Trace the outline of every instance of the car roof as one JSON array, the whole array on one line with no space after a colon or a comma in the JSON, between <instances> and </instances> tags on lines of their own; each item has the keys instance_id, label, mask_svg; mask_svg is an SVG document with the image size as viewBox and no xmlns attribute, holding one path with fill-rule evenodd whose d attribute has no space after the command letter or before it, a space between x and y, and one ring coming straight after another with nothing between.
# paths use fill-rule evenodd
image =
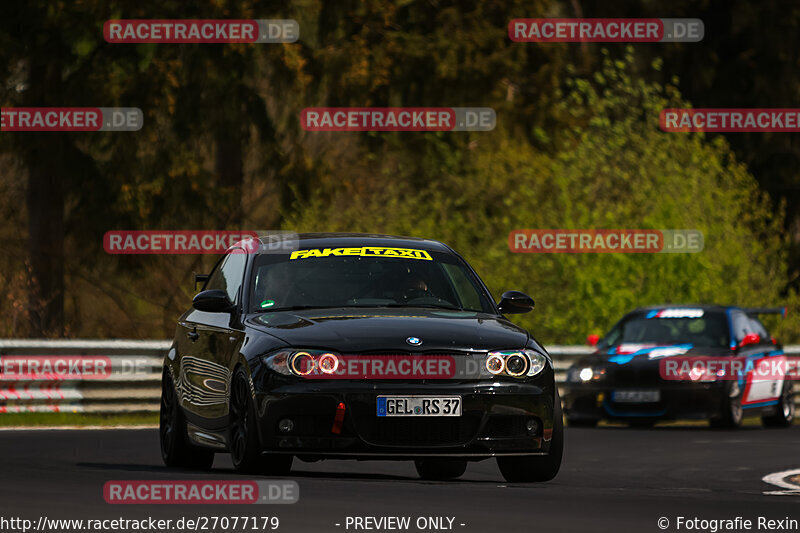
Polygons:
<instances>
[{"instance_id":1,"label":"car roof","mask_svg":"<svg viewBox=\"0 0 800 533\"><path fill-rule=\"evenodd\" d=\"M298 248L305 249L321 247L327 248L340 247L356 247L367 246L401 248L405 247L435 252L454 253L452 249L438 241L413 237L365 233L301 233L297 234L279 233L283 240L299 241ZM275 236L266 235L259 238L263 245L269 244L271 239Z\"/></svg>"},{"instance_id":2,"label":"car roof","mask_svg":"<svg viewBox=\"0 0 800 533\"><path fill-rule=\"evenodd\" d=\"M701 309L705 311L715 311L724 312L730 309L741 309L736 306L729 306L714 304L662 304L660 305L641 306L629 312L628 314L651 311L653 310L672 309Z\"/></svg>"}]
</instances>

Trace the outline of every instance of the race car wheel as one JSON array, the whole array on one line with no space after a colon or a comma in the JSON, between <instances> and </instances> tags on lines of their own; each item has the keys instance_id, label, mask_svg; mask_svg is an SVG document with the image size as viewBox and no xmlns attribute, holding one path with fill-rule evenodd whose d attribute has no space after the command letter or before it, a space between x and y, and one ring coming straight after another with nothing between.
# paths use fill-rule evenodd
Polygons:
<instances>
[{"instance_id":1,"label":"race car wheel","mask_svg":"<svg viewBox=\"0 0 800 533\"><path fill-rule=\"evenodd\" d=\"M274 454L262 454L259 438L256 426L256 415L250 391L249 381L243 369L239 368L235 374L232 382L229 413L229 449L234 467L239 472L252 474L285 475L290 471L293 459L292 455Z\"/></svg>"},{"instance_id":2,"label":"race car wheel","mask_svg":"<svg viewBox=\"0 0 800 533\"><path fill-rule=\"evenodd\" d=\"M162 386L159 427L160 445L162 460L167 467L181 467L197 469L208 469L212 466L215 452L192 445L189 441L186 428L186 422L180 409L174 384L169 372L165 369L162 379Z\"/></svg>"},{"instance_id":3,"label":"race car wheel","mask_svg":"<svg viewBox=\"0 0 800 533\"><path fill-rule=\"evenodd\" d=\"M563 422L560 399L556 395L556 403L550 447L548 455L542 456L520 457L497 457L498 466L505 480L509 482L540 482L553 480L560 469L563 452Z\"/></svg>"},{"instance_id":4,"label":"race car wheel","mask_svg":"<svg viewBox=\"0 0 800 533\"><path fill-rule=\"evenodd\" d=\"M444 480L457 478L465 473L467 466L467 461L456 459L426 459L415 461L415 467L421 479L428 480Z\"/></svg>"},{"instance_id":5,"label":"race car wheel","mask_svg":"<svg viewBox=\"0 0 800 533\"><path fill-rule=\"evenodd\" d=\"M795 410L793 386L792 381L784 380L781 396L774 415L762 416L762 422L765 427L790 427L793 422Z\"/></svg>"},{"instance_id":6,"label":"race car wheel","mask_svg":"<svg viewBox=\"0 0 800 533\"><path fill-rule=\"evenodd\" d=\"M710 420L711 427L718 428L727 428L731 429L740 427L743 419L742 398L742 391L738 381L730 380L725 388L725 393L719 414Z\"/></svg>"}]
</instances>

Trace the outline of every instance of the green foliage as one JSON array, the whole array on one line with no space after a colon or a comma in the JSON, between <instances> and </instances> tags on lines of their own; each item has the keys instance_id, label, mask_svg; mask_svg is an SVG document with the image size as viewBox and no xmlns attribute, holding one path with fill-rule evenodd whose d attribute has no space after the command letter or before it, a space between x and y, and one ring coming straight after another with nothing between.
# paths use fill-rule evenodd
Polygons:
<instances>
[{"instance_id":1,"label":"green foliage","mask_svg":"<svg viewBox=\"0 0 800 533\"><path fill-rule=\"evenodd\" d=\"M44 258L66 270L52 275L55 292L63 284L66 324L61 333L87 337L166 337L192 296L191 271L207 272L216 257L108 256L101 248L103 232L112 229L287 229L384 232L442 239L464 254L497 295L512 287L530 292L539 303L536 312L518 318L547 343L580 342L586 333L604 330L625 311L639 304L686 301L795 306L796 295L780 295L788 280L783 212L769 205L749 171L720 137L660 132L656 123L662 107L687 105L675 89L677 72L694 83L693 104L698 92L713 89L714 98L731 92L747 102L791 102L796 83L775 83L767 76L741 76L743 64L768 69L768 62L754 62L749 48L791 50L792 39L754 37L752 23L730 29L742 51L732 67L718 63L730 36L721 24L700 43L637 47L636 58L629 48L613 45L609 54L594 45L514 43L507 36L508 20L519 17L574 16L577 3L555 0L439 1L399 0L267 2L262 0L136 1L58 3L30 0L0 18L0 105L137 106L145 112L145 127L138 132L52 135L0 134L0 214L3 218L0 287L8 297L0 302L6 320L0 336L23 336L32 310L47 303L29 299L34 282L28 259L27 226L26 179L32 163L49 160L64 188L64 253ZM302 28L299 43L280 45L111 45L102 40L102 22L114 18L295 18ZM493 106L499 125L492 133L310 133L301 130L298 117L305 106ZM699 229L705 233L706 251L692 255L514 255L507 248L508 231L518 228L636 228ZM694 7L682 0L673 6L685 15L747 21L759 11L743 5ZM632 9L628 16L661 16L655 3L638 0L625 7L596 4L596 10ZM740 146L767 140L785 147L792 135L740 135ZM777 332L787 341L800 341L800 322L790 317ZM798 10L794 10L778 36L792 34ZM758 177L766 184L774 177L764 164ZM784 174L797 166L790 157L780 162ZM731 78L757 88L730 87ZM583 2L584 16L601 16ZM666 87L646 80L673 80ZM780 7L767 1L771 14Z\"/></svg>"},{"instance_id":2,"label":"green foliage","mask_svg":"<svg viewBox=\"0 0 800 533\"><path fill-rule=\"evenodd\" d=\"M339 230L376 231L440 239L460 251L479 273L495 296L510 288L528 291L538 303L535 312L514 319L547 343L581 343L587 333L603 331L634 306L659 303L715 303L742 305L778 305L786 276L785 243L781 236L782 214L775 213L746 168L736 161L723 138L707 139L702 135L663 133L658 128L659 111L665 107L683 105L675 89L646 83L631 75L632 56L623 61L607 58L594 80L571 79L559 111L572 122L563 126L555 152L543 153L501 131L460 154L460 173L432 176L423 188L408 187L408 176L398 175L390 186L356 196L324 192L288 224L299 230ZM518 228L699 229L705 235L705 250L695 254L516 254L508 251L508 232ZM781 325L787 340L798 340L797 321Z\"/></svg>"}]
</instances>

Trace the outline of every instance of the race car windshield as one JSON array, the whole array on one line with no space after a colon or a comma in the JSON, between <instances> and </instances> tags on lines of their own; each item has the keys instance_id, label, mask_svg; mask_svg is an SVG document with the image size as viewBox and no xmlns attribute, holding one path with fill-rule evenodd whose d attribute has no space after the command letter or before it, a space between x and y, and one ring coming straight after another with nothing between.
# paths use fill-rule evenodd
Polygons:
<instances>
[{"instance_id":1,"label":"race car windshield","mask_svg":"<svg viewBox=\"0 0 800 533\"><path fill-rule=\"evenodd\" d=\"M597 347L606 348L623 344L650 344L662 346L681 344L690 344L695 347L716 347L725 348L729 346L729 331L727 318L723 312L704 312L700 316L678 317L668 315L663 317L655 316L639 315L628 319L617 325L602 341Z\"/></svg>"},{"instance_id":2,"label":"race car windshield","mask_svg":"<svg viewBox=\"0 0 800 533\"><path fill-rule=\"evenodd\" d=\"M409 258L392 255L348 256L334 255L320 256L301 252L292 256L264 254L256 258L252 281L251 308L252 312L312 308L353 307L421 307L446 310L494 313L494 307L472 272L456 257L449 254L418 251Z\"/></svg>"}]
</instances>

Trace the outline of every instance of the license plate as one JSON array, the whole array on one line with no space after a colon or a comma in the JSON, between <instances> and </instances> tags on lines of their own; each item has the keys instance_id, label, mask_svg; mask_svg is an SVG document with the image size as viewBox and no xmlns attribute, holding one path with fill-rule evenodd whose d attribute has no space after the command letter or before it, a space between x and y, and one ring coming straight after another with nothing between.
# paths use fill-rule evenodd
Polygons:
<instances>
[{"instance_id":1,"label":"license plate","mask_svg":"<svg viewBox=\"0 0 800 533\"><path fill-rule=\"evenodd\" d=\"M377 416L382 417L402 416L421 417L461 416L462 408L460 396L377 396Z\"/></svg>"},{"instance_id":2,"label":"license plate","mask_svg":"<svg viewBox=\"0 0 800 533\"><path fill-rule=\"evenodd\" d=\"M660 401L660 390L618 390L613 392L613 401L619 403L654 403Z\"/></svg>"}]
</instances>

